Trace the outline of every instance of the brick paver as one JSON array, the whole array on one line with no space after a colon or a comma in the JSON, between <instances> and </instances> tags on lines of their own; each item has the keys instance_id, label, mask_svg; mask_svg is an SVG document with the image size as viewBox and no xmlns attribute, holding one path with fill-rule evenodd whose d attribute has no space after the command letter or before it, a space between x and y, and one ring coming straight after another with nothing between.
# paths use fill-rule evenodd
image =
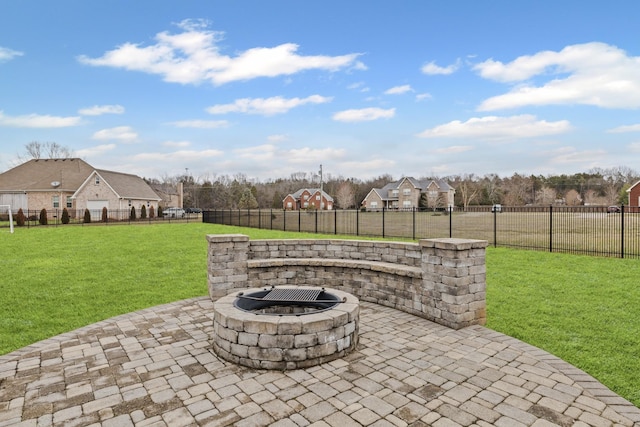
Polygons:
<instances>
[{"instance_id":1,"label":"brick paver","mask_svg":"<svg viewBox=\"0 0 640 427\"><path fill-rule=\"evenodd\" d=\"M153 308L103 321L41 342L0 357L0 426L227 426L359 426L461 426L514 425L535 426L619 426L640 427L640 410L583 372L544 351L476 325L457 331L396 310L369 303L361 303L359 347L345 358L299 371L260 371L234 365L216 357L211 348L213 305L209 298L196 298Z\"/></svg>"}]
</instances>

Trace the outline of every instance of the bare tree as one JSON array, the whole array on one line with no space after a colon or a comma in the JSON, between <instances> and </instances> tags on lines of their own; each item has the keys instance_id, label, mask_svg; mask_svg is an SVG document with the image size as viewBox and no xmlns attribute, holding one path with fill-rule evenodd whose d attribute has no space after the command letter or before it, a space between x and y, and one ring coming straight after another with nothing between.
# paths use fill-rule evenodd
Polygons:
<instances>
[{"instance_id":1,"label":"bare tree","mask_svg":"<svg viewBox=\"0 0 640 427\"><path fill-rule=\"evenodd\" d=\"M26 154L22 155L18 155L18 157L22 162L31 159L52 158L70 158L74 156L74 152L69 148L61 145L55 142L43 142L33 141L25 145Z\"/></svg>"},{"instance_id":2,"label":"bare tree","mask_svg":"<svg viewBox=\"0 0 640 427\"><path fill-rule=\"evenodd\" d=\"M338 206L344 209L352 208L355 204L355 189L350 181L344 181L338 185L337 189L335 192L335 198Z\"/></svg>"},{"instance_id":3,"label":"bare tree","mask_svg":"<svg viewBox=\"0 0 640 427\"><path fill-rule=\"evenodd\" d=\"M464 175L459 178L459 182L455 183L456 191L460 196L464 209L465 209L476 200L479 196L481 189L478 183L473 174Z\"/></svg>"}]
</instances>

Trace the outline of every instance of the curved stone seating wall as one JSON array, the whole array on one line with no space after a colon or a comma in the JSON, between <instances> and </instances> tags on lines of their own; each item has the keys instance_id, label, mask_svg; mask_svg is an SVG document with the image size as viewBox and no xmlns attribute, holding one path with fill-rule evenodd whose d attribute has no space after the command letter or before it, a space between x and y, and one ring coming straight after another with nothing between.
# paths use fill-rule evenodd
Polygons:
<instances>
[{"instance_id":1,"label":"curved stone seating wall","mask_svg":"<svg viewBox=\"0 0 640 427\"><path fill-rule=\"evenodd\" d=\"M462 239L425 239L415 243L390 242L382 241L297 239L293 240L251 240L245 235L208 235L208 285L211 298L217 300L236 289L280 285L299 285L322 286L343 290L356 296L360 299L391 307L426 318L443 325L456 329L476 324L484 325L486 321L486 274L485 261L486 241Z\"/></svg>"}]
</instances>

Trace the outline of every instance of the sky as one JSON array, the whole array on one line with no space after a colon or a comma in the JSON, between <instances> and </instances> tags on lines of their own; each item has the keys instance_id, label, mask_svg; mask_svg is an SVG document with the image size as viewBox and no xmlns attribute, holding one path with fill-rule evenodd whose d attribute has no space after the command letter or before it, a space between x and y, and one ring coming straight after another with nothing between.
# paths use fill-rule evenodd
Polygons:
<instances>
[{"instance_id":1,"label":"sky","mask_svg":"<svg viewBox=\"0 0 640 427\"><path fill-rule=\"evenodd\" d=\"M367 180L387 173L395 177L443 177L455 175L572 174L599 168L626 167L640 171L640 30L637 24L640 2L633 0L602 1L424 0L321 0L184 0L37 1L13 0L0 5L0 173L17 165L29 142L58 143L95 167L161 179L187 174L198 180L241 174L251 180L268 181L300 173L318 174L320 164L326 176Z\"/></svg>"}]
</instances>

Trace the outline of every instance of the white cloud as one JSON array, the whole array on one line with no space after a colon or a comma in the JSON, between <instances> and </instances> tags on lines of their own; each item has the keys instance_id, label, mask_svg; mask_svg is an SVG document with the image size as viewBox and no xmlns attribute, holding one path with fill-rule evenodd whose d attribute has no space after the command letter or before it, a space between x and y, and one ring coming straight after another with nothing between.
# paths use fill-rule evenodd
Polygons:
<instances>
[{"instance_id":1,"label":"white cloud","mask_svg":"<svg viewBox=\"0 0 640 427\"><path fill-rule=\"evenodd\" d=\"M5 62L7 62L18 56L20 56L24 55L23 52L16 51L8 48L2 47L0 45L0 63Z\"/></svg>"},{"instance_id":2,"label":"white cloud","mask_svg":"<svg viewBox=\"0 0 640 427\"><path fill-rule=\"evenodd\" d=\"M174 147L178 148L187 147L191 145L192 144L188 141L166 141L162 143L162 146L169 147Z\"/></svg>"},{"instance_id":3,"label":"white cloud","mask_svg":"<svg viewBox=\"0 0 640 427\"><path fill-rule=\"evenodd\" d=\"M290 138L286 135L282 134L278 134L274 135L271 135L267 137L267 140L273 142L279 142L288 140Z\"/></svg>"},{"instance_id":4,"label":"white cloud","mask_svg":"<svg viewBox=\"0 0 640 427\"><path fill-rule=\"evenodd\" d=\"M352 122L371 121L379 119L387 119L395 116L395 108L388 109L374 108L366 108L362 109L351 109L338 112L333 115L333 120L344 122Z\"/></svg>"},{"instance_id":5,"label":"white cloud","mask_svg":"<svg viewBox=\"0 0 640 427\"><path fill-rule=\"evenodd\" d=\"M579 150L574 147L568 146L541 153L548 158L550 163L557 164L571 164L580 163L586 166L595 167L600 165L602 160L608 153L604 150Z\"/></svg>"},{"instance_id":6,"label":"white cloud","mask_svg":"<svg viewBox=\"0 0 640 427\"><path fill-rule=\"evenodd\" d=\"M345 155L346 151L345 149L338 149L329 147L321 149L306 147L288 150L285 155L290 163L297 164L314 164L320 161L341 159Z\"/></svg>"},{"instance_id":7,"label":"white cloud","mask_svg":"<svg viewBox=\"0 0 640 427\"><path fill-rule=\"evenodd\" d=\"M250 114L258 114L266 116L285 113L294 108L307 104L319 104L331 102L332 98L318 95L313 95L306 98L293 98L287 99L279 96L268 98L247 98L239 99L231 104L222 104L211 106L205 110L211 114L243 113Z\"/></svg>"},{"instance_id":8,"label":"white cloud","mask_svg":"<svg viewBox=\"0 0 640 427\"><path fill-rule=\"evenodd\" d=\"M631 125L621 126L611 129L606 132L610 133L620 133L635 132L639 132L640 130L640 124L634 124L636 125Z\"/></svg>"},{"instance_id":9,"label":"white cloud","mask_svg":"<svg viewBox=\"0 0 640 427\"><path fill-rule=\"evenodd\" d=\"M121 127L116 127L102 130L95 132L91 139L100 140L117 140L125 142L135 142L138 137L137 133L129 126L119 126Z\"/></svg>"},{"instance_id":10,"label":"white cloud","mask_svg":"<svg viewBox=\"0 0 640 427\"><path fill-rule=\"evenodd\" d=\"M630 151L637 153L640 153L640 142L635 142L628 145Z\"/></svg>"},{"instance_id":11,"label":"white cloud","mask_svg":"<svg viewBox=\"0 0 640 427\"><path fill-rule=\"evenodd\" d=\"M208 158L214 158L221 157L224 153L222 150L209 149L207 150L180 150L168 153L153 152L151 153L140 153L133 156L133 160L163 162L169 162L169 164L174 164L183 161L196 161Z\"/></svg>"},{"instance_id":12,"label":"white cloud","mask_svg":"<svg viewBox=\"0 0 640 427\"><path fill-rule=\"evenodd\" d=\"M60 128L78 126L81 122L81 118L76 116L64 117L58 117L54 116L33 114L18 116L6 116L0 109L0 126L8 127L29 128Z\"/></svg>"},{"instance_id":13,"label":"white cloud","mask_svg":"<svg viewBox=\"0 0 640 427\"><path fill-rule=\"evenodd\" d=\"M640 57L633 57L617 47L597 42L567 46L559 52L545 51L529 56L522 56L509 63L504 63L490 59L473 67L484 78L506 83L520 83L507 93L490 98L481 103L477 110L488 111L534 105L584 104L606 108L627 108L632 109L640 107ZM535 77L546 80L542 85L537 86L530 82L522 83Z\"/></svg>"},{"instance_id":14,"label":"white cloud","mask_svg":"<svg viewBox=\"0 0 640 427\"><path fill-rule=\"evenodd\" d=\"M460 58L455 63L445 67L442 67L435 64L435 61L432 61L424 65L421 70L424 74L431 75L448 75L453 73L457 71L460 65Z\"/></svg>"},{"instance_id":15,"label":"white cloud","mask_svg":"<svg viewBox=\"0 0 640 427\"><path fill-rule=\"evenodd\" d=\"M403 86L399 86L393 87L385 91L384 94L391 95L399 94L403 94L408 92L412 92L413 90L410 85L401 85Z\"/></svg>"},{"instance_id":16,"label":"white cloud","mask_svg":"<svg viewBox=\"0 0 640 427\"><path fill-rule=\"evenodd\" d=\"M465 146L454 146L446 147L438 149L435 149L434 152L441 154L455 154L473 150L475 148L472 146L467 145Z\"/></svg>"},{"instance_id":17,"label":"white cloud","mask_svg":"<svg viewBox=\"0 0 640 427\"><path fill-rule=\"evenodd\" d=\"M416 101L420 101L433 98L432 97L432 95L428 93L424 93L416 95Z\"/></svg>"},{"instance_id":18,"label":"white cloud","mask_svg":"<svg viewBox=\"0 0 640 427\"><path fill-rule=\"evenodd\" d=\"M229 125L228 121L224 120L215 121L211 120L185 120L181 121L177 121L168 123L168 124L180 128L195 128L206 129L223 128Z\"/></svg>"},{"instance_id":19,"label":"white cloud","mask_svg":"<svg viewBox=\"0 0 640 427\"><path fill-rule=\"evenodd\" d=\"M94 106L87 108L81 109L77 112L82 115L96 116L104 114L123 114L125 111L124 107L120 105L104 105L100 106L95 104Z\"/></svg>"},{"instance_id":20,"label":"white cloud","mask_svg":"<svg viewBox=\"0 0 640 427\"><path fill-rule=\"evenodd\" d=\"M538 119L532 115L520 115L508 117L489 116L478 118L471 118L465 122L453 121L424 131L416 136L424 138L479 138L489 140L498 140L526 138L560 134L571 130L570 123L565 120L553 122Z\"/></svg>"},{"instance_id":21,"label":"white cloud","mask_svg":"<svg viewBox=\"0 0 640 427\"><path fill-rule=\"evenodd\" d=\"M363 82L357 82L347 86L347 89L352 90L356 90L363 93L371 91L370 90L370 88L366 86L367 85Z\"/></svg>"},{"instance_id":22,"label":"white cloud","mask_svg":"<svg viewBox=\"0 0 640 427\"><path fill-rule=\"evenodd\" d=\"M276 150L276 146L271 144L263 144L263 145L234 150L234 152L239 158L248 159L256 161L270 161L276 158ZM278 156L279 160L282 157Z\"/></svg>"},{"instance_id":23,"label":"white cloud","mask_svg":"<svg viewBox=\"0 0 640 427\"><path fill-rule=\"evenodd\" d=\"M105 144L89 148L78 150L75 151L76 156L80 158L89 158L98 157L115 149L117 144Z\"/></svg>"},{"instance_id":24,"label":"white cloud","mask_svg":"<svg viewBox=\"0 0 640 427\"><path fill-rule=\"evenodd\" d=\"M220 85L235 81L242 81L262 77L288 76L307 70L322 70L333 72L343 69L365 69L366 67L356 59L362 54L355 53L336 56L304 56L297 54L299 46L293 43L286 43L273 47L258 47L249 49L233 57L221 53L218 45L225 33L207 30L205 21L184 20L178 25L184 32L176 34L165 32L158 33L155 37L156 43L147 47L132 43L126 43L108 52L98 58L78 57L79 62L93 66L106 66L161 75L165 81L186 84L196 84L204 82Z\"/></svg>"}]
</instances>

